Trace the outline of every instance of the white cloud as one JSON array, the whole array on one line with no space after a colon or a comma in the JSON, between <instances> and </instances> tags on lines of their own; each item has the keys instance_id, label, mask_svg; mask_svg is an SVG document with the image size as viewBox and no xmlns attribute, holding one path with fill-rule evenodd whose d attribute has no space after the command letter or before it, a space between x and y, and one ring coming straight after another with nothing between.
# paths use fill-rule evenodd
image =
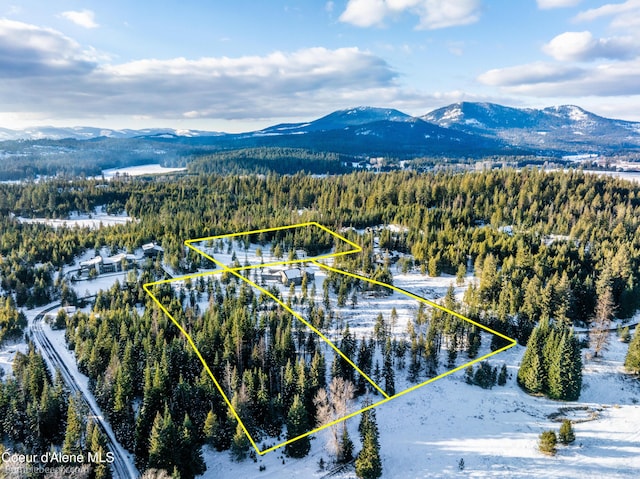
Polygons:
<instances>
[{"instance_id":1,"label":"white cloud","mask_svg":"<svg viewBox=\"0 0 640 479\"><path fill-rule=\"evenodd\" d=\"M557 60L566 61L585 61L594 60L598 58L621 59L632 58L638 54L638 43L633 41L631 37L596 38L588 31L583 31L579 32L566 32L559 35L554 38L547 44L543 46L543 51Z\"/></svg>"},{"instance_id":2,"label":"white cloud","mask_svg":"<svg viewBox=\"0 0 640 479\"><path fill-rule=\"evenodd\" d=\"M479 76L478 80L488 85L499 86L507 93L526 95L550 97L583 97L640 95L640 58L627 61L621 61L600 64L592 68L580 68L557 64L538 63L491 70Z\"/></svg>"},{"instance_id":3,"label":"white cloud","mask_svg":"<svg viewBox=\"0 0 640 479\"><path fill-rule=\"evenodd\" d=\"M617 16L623 14L638 14L640 10L640 0L628 0L622 3L606 4L599 7L580 12L575 18L576 21L592 21L603 17L612 16Z\"/></svg>"},{"instance_id":4,"label":"white cloud","mask_svg":"<svg viewBox=\"0 0 640 479\"><path fill-rule=\"evenodd\" d=\"M408 12L419 17L418 29L436 29L469 24L478 21L480 14L480 0L349 0L345 10L340 17L340 21L362 27L381 26L386 18L396 16L404 12Z\"/></svg>"},{"instance_id":5,"label":"white cloud","mask_svg":"<svg viewBox=\"0 0 640 479\"><path fill-rule=\"evenodd\" d=\"M92 52L83 50L77 42L57 31L7 19L0 19L0 78L26 78L36 76L54 76L82 74L90 71L96 66Z\"/></svg>"},{"instance_id":6,"label":"white cloud","mask_svg":"<svg viewBox=\"0 0 640 479\"><path fill-rule=\"evenodd\" d=\"M75 24L84 28L90 29L97 28L99 25L95 21L95 14L93 11L85 9L80 11L66 11L61 13L60 15Z\"/></svg>"},{"instance_id":7,"label":"white cloud","mask_svg":"<svg viewBox=\"0 0 640 479\"><path fill-rule=\"evenodd\" d=\"M368 27L381 24L387 14L389 13L384 0L349 0L346 9L338 19L343 22L352 24L361 27Z\"/></svg>"},{"instance_id":8,"label":"white cloud","mask_svg":"<svg viewBox=\"0 0 640 479\"><path fill-rule=\"evenodd\" d=\"M484 84L494 86L516 87L525 84L531 84L552 83L569 80L581 75L583 71L582 69L565 65L539 62L523 65L489 70L478 77L479 81Z\"/></svg>"},{"instance_id":9,"label":"white cloud","mask_svg":"<svg viewBox=\"0 0 640 479\"><path fill-rule=\"evenodd\" d=\"M92 116L136 116L162 119L195 118L246 119L284 117L345 107L344 101L351 99L348 105L376 103L382 99L400 98L401 93L396 83L397 73L381 58L355 47L332 49L320 47L303 49L292 52L274 52L264 56L145 59L118 64L92 50L85 50L73 40L56 31L9 20L0 20L0 113L23 112L59 118L80 118Z\"/></svg>"},{"instance_id":10,"label":"white cloud","mask_svg":"<svg viewBox=\"0 0 640 479\"><path fill-rule=\"evenodd\" d=\"M569 7L579 4L582 0L537 0L537 4L540 9L549 9Z\"/></svg>"}]
</instances>

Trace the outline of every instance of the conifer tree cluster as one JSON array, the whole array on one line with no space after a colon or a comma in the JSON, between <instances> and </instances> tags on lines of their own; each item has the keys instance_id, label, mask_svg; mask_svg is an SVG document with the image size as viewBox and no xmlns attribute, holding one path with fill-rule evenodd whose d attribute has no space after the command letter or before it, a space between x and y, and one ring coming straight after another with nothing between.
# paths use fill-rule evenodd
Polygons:
<instances>
[{"instance_id":1,"label":"conifer tree cluster","mask_svg":"<svg viewBox=\"0 0 640 479\"><path fill-rule=\"evenodd\" d=\"M551 325L548 321L542 321L533 331L529 339L517 376L518 384L526 391L532 394L544 394L553 399L570 401L578 399L582 385L582 361L579 343L571 330Z\"/></svg>"},{"instance_id":2,"label":"conifer tree cluster","mask_svg":"<svg viewBox=\"0 0 640 479\"><path fill-rule=\"evenodd\" d=\"M27 354L17 353L13 365L14 377L0 383L0 439L11 447L14 452L41 455L54 449L70 455L80 455L84 457L83 472L96 479L108 479L112 476L108 463L87 462L89 453L106 461L108 449L104 432L91 420L87 421L81 400L69 396L60 373L56 373L55 378L51 380L43 358L30 342ZM0 477L4 477L4 471L0 465ZM44 465L54 468L51 464Z\"/></svg>"},{"instance_id":3,"label":"conifer tree cluster","mask_svg":"<svg viewBox=\"0 0 640 479\"><path fill-rule=\"evenodd\" d=\"M634 246L640 225L640 189L624 181L593 177L578 172L500 171L469 173L419 174L412 171L378 175L362 173L324 178L307 176L195 175L168 181L141 179L108 182L60 179L17 185L0 184L0 274L4 308L0 307L0 335L20 333L22 321L14 306L42 304L58 297L64 302L74 302L69 288L55 272L80 254L101 249L132 252L148 241L158 241L165 249L164 263L181 272L207 265L205 259L184 249L184 238L290 224L292 210L301 210L301 221L318 221L335 230L344 224L364 228L392 222L406 227L406 231L345 232L349 239L363 246L363 254L340 257L339 266L384 281L391 281L390 251L413 254L401 267L462 276L470 260L481 281L466 294L467 316L529 344L517 380L525 390L560 399L577 399L581 389L580 353L569 326L594 316L602 318L602 340L612 311L625 318L637 308L640 288L640 250ZM123 445L135 453L140 470L151 466L190 477L185 447L197 452L202 444L247 455L247 442L189 344L148 298L140 285L164 277L160 259L143 263L140 278L99 294L92 312L67 317L66 338L99 403ZM245 285L225 275L217 281L198 278L176 291L166 284L158 288L158 297L188 329L204 358L250 429L265 439L286 432L288 438L303 428L305 414L309 426L319 423L315 396L327 387L325 359L316 339L281 310L263 302ZM477 329L443 314L420 307L407 329L408 341L398 340L393 318L382 317L372 338L355 338L346 328L337 344L367 374L392 392L407 355L406 374L412 383L436 375L443 367L460 363L460 354L477 357L482 337ZM26 390L9 379L0 388L0 425L5 435L28 441L35 424L61 445L68 416L67 407L52 407L57 381L45 381L39 367L32 366L34 375ZM112 228L55 230L44 226L19 223L15 216L63 217L73 211L89 213L100 204L110 211L123 211L140 220ZM294 256L296 247L313 254L334 247L333 237L312 228L255 235L250 241L280 257ZM356 306L357 294L368 286L338 275L326 284L324 308L309 301L304 312L314 326L325 329L332 319L328 306L331 288L345 306ZM331 374L353 384L356 396L372 392L369 383L343 361L337 360ZM630 372L640 372L640 333L634 333L625 365ZM169 440L175 445L168 464L159 455ZM373 254L376 234L383 254ZM204 300L210 303L204 312L197 307ZM514 225L509 235L498 227ZM62 427L52 428L54 413ZM552 239L549 235L565 235L571 239ZM27 362L19 356L17 371Z\"/></svg>"},{"instance_id":4,"label":"conifer tree cluster","mask_svg":"<svg viewBox=\"0 0 640 479\"><path fill-rule=\"evenodd\" d=\"M6 438L16 444L23 444L30 453L42 453L47 451L51 445L59 445L64 441L67 410L68 394L59 373L52 382L42 356L36 352L34 346L30 343L27 355L17 352L13 364L14 377L0 382L0 438Z\"/></svg>"},{"instance_id":5,"label":"conifer tree cluster","mask_svg":"<svg viewBox=\"0 0 640 479\"><path fill-rule=\"evenodd\" d=\"M490 389L497 384L501 386L505 386L507 379L507 371L506 364L503 363L498 373L498 367L492 367L488 361L482 361L475 369L472 364L465 369L465 381L469 384L477 385L485 389Z\"/></svg>"}]
</instances>

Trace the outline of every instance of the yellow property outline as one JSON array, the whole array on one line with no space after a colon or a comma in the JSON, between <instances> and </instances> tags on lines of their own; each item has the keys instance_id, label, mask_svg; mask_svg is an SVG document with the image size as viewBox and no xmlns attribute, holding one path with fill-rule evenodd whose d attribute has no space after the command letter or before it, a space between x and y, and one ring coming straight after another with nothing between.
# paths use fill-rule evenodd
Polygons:
<instances>
[{"instance_id":1,"label":"yellow property outline","mask_svg":"<svg viewBox=\"0 0 640 479\"><path fill-rule=\"evenodd\" d=\"M221 269L147 283L142 286L158 306L176 326L186 339L202 363L206 371L211 378L226 404L258 454L262 455L292 443L302 438L318 432L417 389L515 346L515 340L445 307L400 288L352 273L334 268L318 261L363 251L360 246L316 222L307 222L294 225L260 229L251 231L186 240L185 245L218 265ZM151 287L158 285L224 273L230 273L274 300L313 331L343 358L377 390L382 394L383 399L321 426L315 428L298 436L266 449L261 450L247 429L197 347L194 341L184 328L169 312L153 293ZM270 266L290 265L291 264L309 262L323 269L348 276L401 293L427 305L448 313L485 331L500 337L509 343L505 346L404 390L391 396L358 368L353 361L349 358L325 336L302 317L267 290L241 275L240 271ZM267 263L231 268L218 261L193 245L192 243L302 227L316 226L354 248L347 251L322 255L316 257Z\"/></svg>"}]
</instances>

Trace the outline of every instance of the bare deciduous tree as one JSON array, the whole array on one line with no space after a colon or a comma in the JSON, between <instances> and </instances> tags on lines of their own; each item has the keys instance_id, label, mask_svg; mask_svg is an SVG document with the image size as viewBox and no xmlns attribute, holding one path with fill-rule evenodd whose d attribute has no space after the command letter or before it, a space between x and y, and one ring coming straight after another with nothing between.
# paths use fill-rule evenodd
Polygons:
<instances>
[{"instance_id":1,"label":"bare deciduous tree","mask_svg":"<svg viewBox=\"0 0 640 479\"><path fill-rule=\"evenodd\" d=\"M604 287L598 297L595 312L593 327L590 333L590 339L591 345L594 351L594 356L597 357L602 351L606 350L611 322L614 316L615 310L615 305L612 292L610 287Z\"/></svg>"},{"instance_id":2,"label":"bare deciduous tree","mask_svg":"<svg viewBox=\"0 0 640 479\"><path fill-rule=\"evenodd\" d=\"M320 426L328 424L347 415L349 404L354 395L355 388L352 382L344 380L342 377L335 377L329 385L329 393L324 389L319 390L314 398L314 404L317 410L317 425ZM342 457L342 446L340 438L341 434L346 429L346 421L342 421L340 429L338 424L334 424L329 427L330 432L328 444L329 449L336 455L336 459Z\"/></svg>"}]
</instances>

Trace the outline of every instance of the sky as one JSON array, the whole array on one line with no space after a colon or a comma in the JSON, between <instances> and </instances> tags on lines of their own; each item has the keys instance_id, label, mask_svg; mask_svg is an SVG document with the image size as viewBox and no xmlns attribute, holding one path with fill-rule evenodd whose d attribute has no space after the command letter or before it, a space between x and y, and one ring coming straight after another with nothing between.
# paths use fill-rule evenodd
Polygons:
<instances>
[{"instance_id":1,"label":"sky","mask_svg":"<svg viewBox=\"0 0 640 479\"><path fill-rule=\"evenodd\" d=\"M312 120L336 110L365 105L398 109L415 117L458 101L488 101L516 107L542 107L571 103L603 116L640 121L640 0L606 1L584 0L234 0L81 1L77 0L0 0L0 127L17 129L38 125L126 128L169 127L233 132L254 130L278 123Z\"/></svg>"}]
</instances>

